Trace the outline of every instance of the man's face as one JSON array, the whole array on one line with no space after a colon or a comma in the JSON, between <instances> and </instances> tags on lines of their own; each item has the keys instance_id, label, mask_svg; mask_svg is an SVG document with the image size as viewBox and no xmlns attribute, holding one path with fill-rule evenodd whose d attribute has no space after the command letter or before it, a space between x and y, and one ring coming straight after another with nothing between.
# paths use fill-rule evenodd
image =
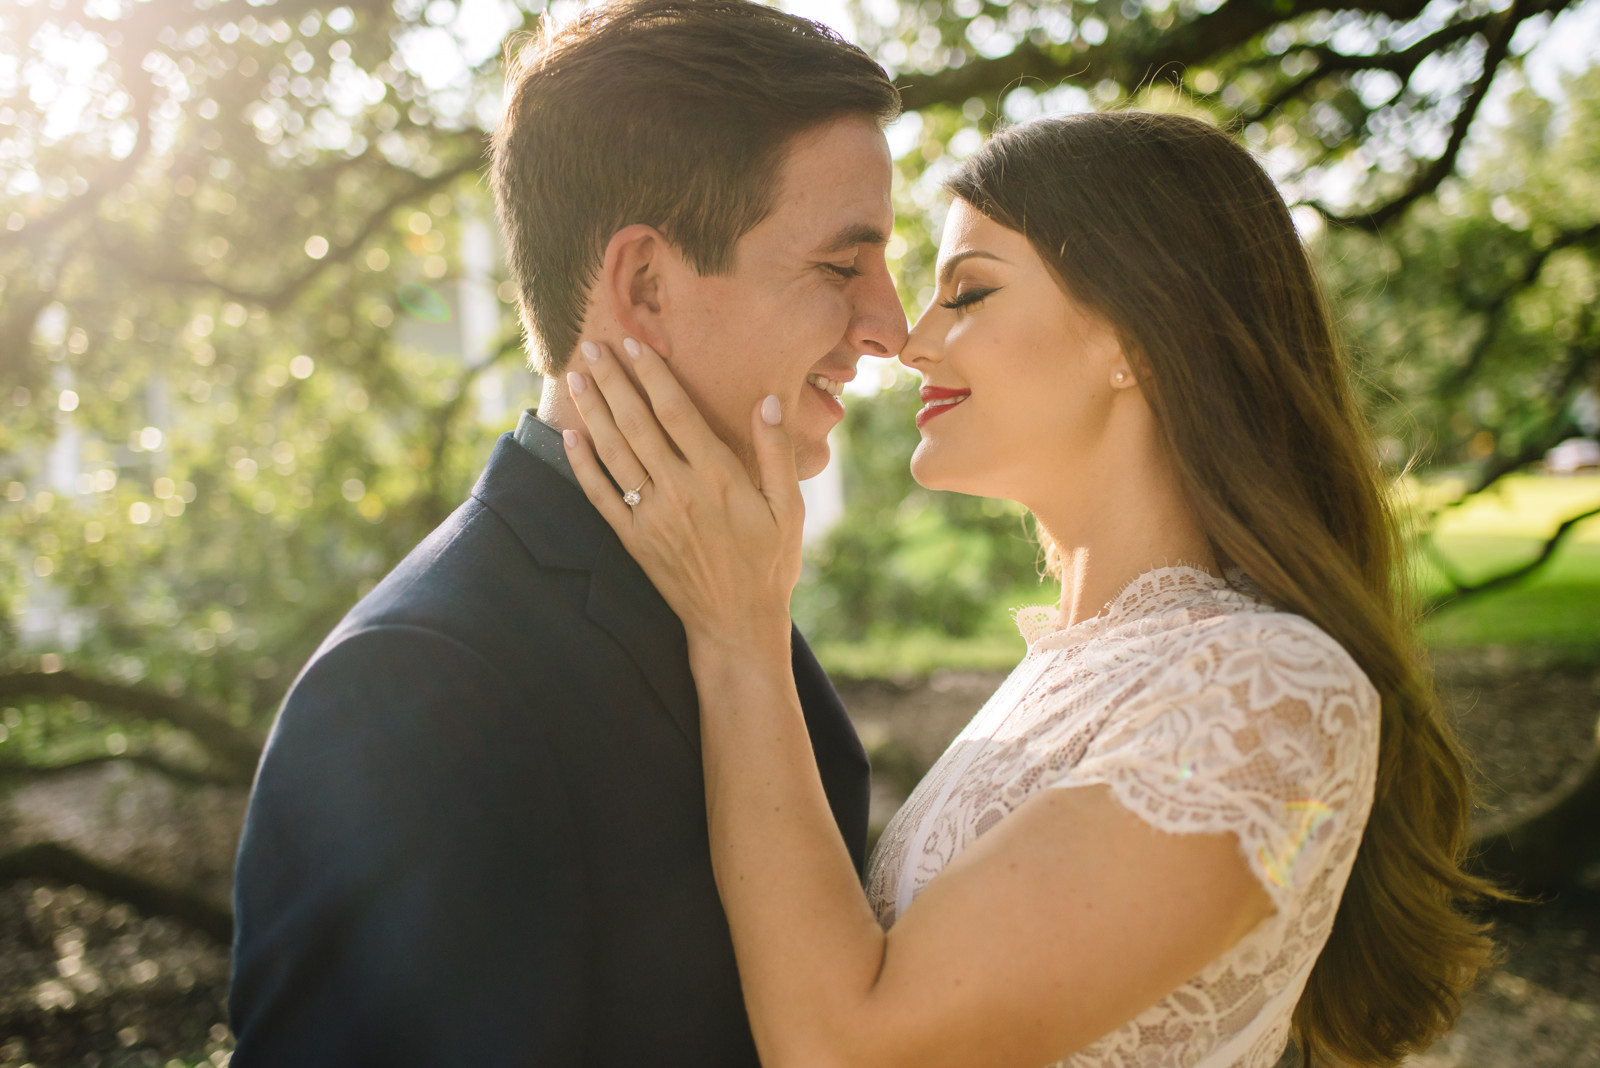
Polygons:
<instances>
[{"instance_id":1,"label":"man's face","mask_svg":"<svg viewBox=\"0 0 1600 1068\"><path fill-rule=\"evenodd\" d=\"M883 134L872 120L849 116L797 135L781 167L773 212L737 242L732 273L705 277L685 268L679 275L668 324L671 366L716 433L755 471L749 440L753 409L763 397L774 393L781 401L785 426L795 445L800 478L816 476L828 462L827 433L844 415L835 393L852 377L860 354L895 355L907 337L906 321L884 259L885 244L892 230L891 157Z\"/></svg>"}]
</instances>

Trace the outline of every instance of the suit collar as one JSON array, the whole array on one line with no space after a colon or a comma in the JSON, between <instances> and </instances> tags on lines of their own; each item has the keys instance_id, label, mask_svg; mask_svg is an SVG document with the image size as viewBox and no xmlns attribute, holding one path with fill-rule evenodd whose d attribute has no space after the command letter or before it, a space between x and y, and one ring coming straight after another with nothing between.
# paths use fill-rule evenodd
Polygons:
<instances>
[{"instance_id":1,"label":"suit collar","mask_svg":"<svg viewBox=\"0 0 1600 1068\"><path fill-rule=\"evenodd\" d=\"M519 445L511 433L502 435L471 494L507 522L529 553L543 566L571 570L592 570L600 541L616 537L579 488L565 479L557 470Z\"/></svg>"},{"instance_id":2,"label":"suit collar","mask_svg":"<svg viewBox=\"0 0 1600 1068\"><path fill-rule=\"evenodd\" d=\"M539 419L534 409L527 409L522 414L512 435L519 445L553 469L574 486L580 486L566 454L561 431Z\"/></svg>"},{"instance_id":3,"label":"suit collar","mask_svg":"<svg viewBox=\"0 0 1600 1068\"><path fill-rule=\"evenodd\" d=\"M697 756L699 751L698 702L688 663L686 639L679 620L583 493L546 460L529 452L509 433L501 437L472 494L505 521L534 559L545 568L590 572L586 613L591 620L614 638L641 670Z\"/></svg>"}]
</instances>

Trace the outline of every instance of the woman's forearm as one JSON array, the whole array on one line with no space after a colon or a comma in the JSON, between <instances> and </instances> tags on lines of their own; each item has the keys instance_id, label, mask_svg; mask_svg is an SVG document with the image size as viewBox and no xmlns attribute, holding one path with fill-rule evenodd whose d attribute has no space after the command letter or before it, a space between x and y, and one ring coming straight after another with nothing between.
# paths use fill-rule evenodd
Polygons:
<instances>
[{"instance_id":1,"label":"woman's forearm","mask_svg":"<svg viewBox=\"0 0 1600 1068\"><path fill-rule=\"evenodd\" d=\"M867 903L823 790L792 675L788 622L759 639L748 635L736 645L690 638L690 657L701 702L701 730L713 869L729 921L752 1026L764 1065L828 1065L838 1063L880 971L886 941Z\"/></svg>"}]
</instances>

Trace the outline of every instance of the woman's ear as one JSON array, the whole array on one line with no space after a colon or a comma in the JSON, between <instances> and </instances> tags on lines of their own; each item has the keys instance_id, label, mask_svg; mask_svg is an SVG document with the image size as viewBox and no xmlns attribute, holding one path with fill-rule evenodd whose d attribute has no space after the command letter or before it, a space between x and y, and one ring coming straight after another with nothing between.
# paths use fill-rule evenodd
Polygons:
<instances>
[{"instance_id":1,"label":"woman's ear","mask_svg":"<svg viewBox=\"0 0 1600 1068\"><path fill-rule=\"evenodd\" d=\"M656 228L635 223L617 231L607 244L603 257L599 288L623 334L641 339L664 357L671 355L667 320L670 314L672 261L678 254Z\"/></svg>"},{"instance_id":2,"label":"woman's ear","mask_svg":"<svg viewBox=\"0 0 1600 1068\"><path fill-rule=\"evenodd\" d=\"M1147 362L1142 358L1142 353L1125 338L1116 334L1116 347L1109 364L1108 372L1109 384L1114 391L1130 389L1134 387L1145 388L1149 383L1149 374Z\"/></svg>"}]
</instances>

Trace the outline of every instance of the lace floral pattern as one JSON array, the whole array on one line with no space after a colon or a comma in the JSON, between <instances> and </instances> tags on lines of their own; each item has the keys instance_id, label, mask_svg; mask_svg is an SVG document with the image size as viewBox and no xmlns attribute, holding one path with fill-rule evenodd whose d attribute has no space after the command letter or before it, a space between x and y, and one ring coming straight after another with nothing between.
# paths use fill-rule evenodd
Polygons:
<instances>
[{"instance_id":1,"label":"lace floral pattern","mask_svg":"<svg viewBox=\"0 0 1600 1068\"><path fill-rule=\"evenodd\" d=\"M1159 568L1135 579L1101 615L1064 629L1055 626L1055 609L1023 609L1016 618L1029 647L1025 658L955 740L889 824L875 852L868 875L869 898L886 929L955 856L1040 789L1104 784L1129 811L1169 833L1233 833L1247 862L1277 908L1274 914L1184 985L1125 1025L1059 1063L1063 1066L1195 1066L1219 1057L1241 1068L1271 1068L1286 1043L1293 1005L1328 935L1370 808L1377 759L1379 700L1369 681L1341 646L1309 622L1266 605L1239 575L1227 582L1192 567Z\"/></svg>"}]
</instances>

